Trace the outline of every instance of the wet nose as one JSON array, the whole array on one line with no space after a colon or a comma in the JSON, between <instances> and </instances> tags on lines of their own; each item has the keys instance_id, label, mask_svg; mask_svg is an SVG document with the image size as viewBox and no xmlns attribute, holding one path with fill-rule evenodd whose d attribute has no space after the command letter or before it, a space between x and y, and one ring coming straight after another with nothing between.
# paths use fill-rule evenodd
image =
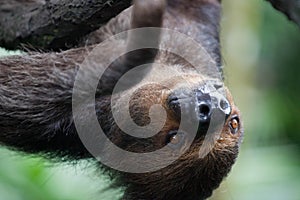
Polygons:
<instances>
[{"instance_id":1,"label":"wet nose","mask_svg":"<svg viewBox=\"0 0 300 200\"><path fill-rule=\"evenodd\" d=\"M196 98L192 96L184 97L180 96L172 95L169 97L168 104L169 107L173 112L177 118L180 118L182 113L180 112L185 112L185 116L194 117L194 120L196 120L200 123L207 123L210 121L212 113L213 108L212 107L212 100L209 94L196 94Z\"/></svg>"},{"instance_id":2,"label":"wet nose","mask_svg":"<svg viewBox=\"0 0 300 200\"><path fill-rule=\"evenodd\" d=\"M192 122L199 122L200 127L204 127L210 123L212 118L215 120L219 121L219 118L224 121L230 114L231 110L229 102L223 95L212 95L208 93L204 93L199 91L188 95L183 93L175 94L170 95L168 101L168 105L178 119L180 119L183 117L180 115L184 114L184 120L188 120Z\"/></svg>"},{"instance_id":3,"label":"wet nose","mask_svg":"<svg viewBox=\"0 0 300 200\"><path fill-rule=\"evenodd\" d=\"M181 88L173 91L168 97L168 105L173 114L170 116L176 116L178 120L179 124L185 131L193 133L195 131L197 131L197 136L202 136L207 134L208 132L213 133L219 133L224 124L226 120L230 115L231 111L231 107L230 102L227 98L226 93L224 89L222 84L218 84L212 81L198 86L198 87L193 89Z\"/></svg>"}]
</instances>

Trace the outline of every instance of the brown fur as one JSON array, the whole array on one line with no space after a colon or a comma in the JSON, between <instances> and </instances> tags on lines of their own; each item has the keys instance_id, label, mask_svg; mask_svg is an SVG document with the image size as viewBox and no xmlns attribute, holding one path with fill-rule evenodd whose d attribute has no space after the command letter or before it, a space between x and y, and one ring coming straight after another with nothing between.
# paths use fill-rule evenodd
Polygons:
<instances>
[{"instance_id":1,"label":"brown fur","mask_svg":"<svg viewBox=\"0 0 300 200\"><path fill-rule=\"evenodd\" d=\"M135 152L149 152L160 148L166 145L166 138L170 130L178 130L181 118L168 106L168 97L174 91L180 89L189 93L193 93L195 89L210 81L220 81L222 71L221 66L218 25L220 12L220 6L217 1L209 0L169 0L166 5L160 0L152 1L140 1L135 9L130 7L98 31L88 36L86 42L89 46L58 53L48 53L8 57L0 59L0 143L15 149L31 153L39 153L51 157L66 157L72 159L91 158L90 153L86 150L77 133L74 123L75 117L84 122L90 118L84 115L72 116L72 89L79 65L95 44L102 41L112 35L133 27L161 26L179 31L188 35L201 44L216 63L215 69L201 64L201 74L192 68L190 63L168 52L147 50L126 55L112 65L100 81L96 96L96 110L99 122L109 139L123 149ZM221 135L209 153L203 158L199 158L199 151L204 139L204 135L197 135L190 148L176 161L170 165L154 172L140 174L120 172L101 165L99 166L114 177L114 184L125 188L123 199L130 200L169 199L182 199L189 200L204 199L210 196L230 170L238 154L238 149L243 133L243 129L241 121L237 133L233 133L230 127L230 120L234 117L239 118L239 112L234 103L230 93L226 88L226 96L231 106L231 112L223 126ZM111 93L118 79L136 65L146 63L151 61L162 63L177 70L178 76L164 80L164 86L151 82L151 78L156 76L156 70L165 70L157 67L126 91L122 91L120 97L133 94L130 98L130 114L134 122L138 125L143 126L150 123L149 112L151 106L158 103L166 110L167 120L162 130L156 135L150 138L138 139L123 133L113 120L112 109L117 109L116 105L111 105ZM102 67L101 58L119 54L120 50L126 48L124 41L118 41L103 47L102 55L95 58L94 65L84 70L93 77L94 67ZM189 47L173 38L165 37L165 41L160 41L182 50L189 50ZM78 105L78 110L91 111L95 108L85 103L86 92L82 90L81 99ZM137 38L133 35L128 35L127 45ZM161 158L157 157L148 159L149 163ZM205 55L194 55L200 58ZM187 84L182 80L189 80ZM103 140L102 147L106 145ZM172 153L171 147L168 153Z\"/></svg>"}]
</instances>

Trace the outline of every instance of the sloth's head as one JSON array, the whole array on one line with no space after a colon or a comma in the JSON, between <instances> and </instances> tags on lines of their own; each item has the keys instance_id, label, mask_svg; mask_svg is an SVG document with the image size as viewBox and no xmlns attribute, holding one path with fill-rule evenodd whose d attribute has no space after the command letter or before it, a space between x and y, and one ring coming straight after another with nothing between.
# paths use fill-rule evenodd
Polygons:
<instances>
[{"instance_id":1,"label":"sloth's head","mask_svg":"<svg viewBox=\"0 0 300 200\"><path fill-rule=\"evenodd\" d=\"M112 156L118 159L120 163L135 162L146 168L153 165L163 166L154 171L143 173L119 173L119 181L126 186L126 195L131 196L137 196L142 199L203 199L209 197L214 189L218 187L222 180L229 172L238 154L238 150L243 134L243 127L239 111L234 103L229 91L220 80L212 79L194 74L178 75L158 83L149 82L137 85L133 90L125 92L117 96L118 100L122 102L128 92L131 96L125 101L129 103L129 116L122 116L123 120L127 122L129 117L140 127L147 127L145 133L149 130L159 131L150 137L143 136L140 130L135 137L122 132L118 126L113 130L114 136L111 140L121 148L130 152L140 153L153 153L142 161L132 159L120 156ZM121 110L122 103L116 103L116 110ZM158 153L154 153L162 148L165 149ZM145 138L136 138L141 135Z\"/></svg>"}]
</instances>

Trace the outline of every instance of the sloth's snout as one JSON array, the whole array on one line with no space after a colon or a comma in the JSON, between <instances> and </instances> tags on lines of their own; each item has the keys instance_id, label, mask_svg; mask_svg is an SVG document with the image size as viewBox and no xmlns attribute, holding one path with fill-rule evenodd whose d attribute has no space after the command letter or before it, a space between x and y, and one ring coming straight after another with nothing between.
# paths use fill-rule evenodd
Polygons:
<instances>
[{"instance_id":1,"label":"sloth's snout","mask_svg":"<svg viewBox=\"0 0 300 200\"><path fill-rule=\"evenodd\" d=\"M225 95L224 92L220 91L216 87L212 88L209 84L201 87L194 90L187 91L186 89L179 89L170 94L168 100L168 106L174 114L180 121L185 120L192 123L198 123L198 132L205 133L209 127L223 125L226 119L231 113L231 108L230 104Z\"/></svg>"}]
</instances>

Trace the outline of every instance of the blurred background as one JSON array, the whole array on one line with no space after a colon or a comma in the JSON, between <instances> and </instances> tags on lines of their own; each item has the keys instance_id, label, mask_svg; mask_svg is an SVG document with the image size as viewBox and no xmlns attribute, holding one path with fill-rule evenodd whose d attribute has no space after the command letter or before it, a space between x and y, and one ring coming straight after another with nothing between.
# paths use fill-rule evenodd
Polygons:
<instances>
[{"instance_id":1,"label":"blurred background","mask_svg":"<svg viewBox=\"0 0 300 200\"><path fill-rule=\"evenodd\" d=\"M276 11L266 2L262 0L243 1L239 0L223 1L224 8L223 13L221 40L225 70L226 83L231 90L237 104L242 112L245 129L245 136L240 155L228 178L224 181L219 189L215 191L211 200L264 200L268 199L277 200L300 200L300 68L300 28L288 21L285 16ZM0 148L0 200L54 200L115 199L111 196L121 191L107 190L108 181L105 177L99 178L92 167L83 162L76 165L56 164L50 163L40 158L33 158ZM0 49L0 56L12 54L18 54L21 52L10 52Z\"/></svg>"}]
</instances>

